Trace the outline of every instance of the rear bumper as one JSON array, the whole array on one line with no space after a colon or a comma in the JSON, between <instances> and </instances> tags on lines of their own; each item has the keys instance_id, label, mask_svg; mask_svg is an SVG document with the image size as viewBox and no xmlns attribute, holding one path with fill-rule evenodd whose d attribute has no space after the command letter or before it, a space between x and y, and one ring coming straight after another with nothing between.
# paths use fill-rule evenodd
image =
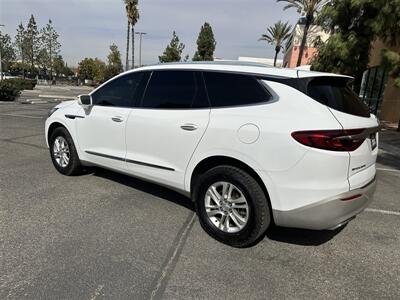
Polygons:
<instances>
[{"instance_id":1,"label":"rear bumper","mask_svg":"<svg viewBox=\"0 0 400 300\"><path fill-rule=\"evenodd\" d=\"M364 186L359 188L316 203L292 210L286 211L273 210L274 219L276 224L280 226L319 230L330 229L334 229L346 223L366 208L372 201L376 186L376 178L375 178ZM341 200L343 199L350 199L352 200ZM353 199L351 199L352 197L357 197Z\"/></svg>"}]
</instances>

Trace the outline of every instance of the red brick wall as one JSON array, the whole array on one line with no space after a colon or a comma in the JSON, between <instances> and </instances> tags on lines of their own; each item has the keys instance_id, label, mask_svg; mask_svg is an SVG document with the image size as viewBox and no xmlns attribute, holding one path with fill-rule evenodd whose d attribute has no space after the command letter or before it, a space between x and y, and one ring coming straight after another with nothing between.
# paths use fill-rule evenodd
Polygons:
<instances>
[{"instance_id":1,"label":"red brick wall","mask_svg":"<svg viewBox=\"0 0 400 300\"><path fill-rule=\"evenodd\" d=\"M286 54L284 59L283 66L290 68L295 68L296 66L297 61L299 53L299 47L294 47L290 50L290 52ZM310 48L305 48L302 59L301 64L302 65L306 65L310 64L312 57L316 54L317 50L317 48L313 48L309 47Z\"/></svg>"}]
</instances>

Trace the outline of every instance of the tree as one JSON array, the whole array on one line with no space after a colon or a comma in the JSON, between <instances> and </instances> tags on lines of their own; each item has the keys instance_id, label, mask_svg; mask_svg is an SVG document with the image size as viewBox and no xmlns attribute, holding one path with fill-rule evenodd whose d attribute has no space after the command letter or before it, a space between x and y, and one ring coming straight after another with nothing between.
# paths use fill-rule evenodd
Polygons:
<instances>
[{"instance_id":1,"label":"tree","mask_svg":"<svg viewBox=\"0 0 400 300\"><path fill-rule=\"evenodd\" d=\"M15 36L15 42L14 42L17 58L18 56L21 61L21 65L19 66L25 66L26 56L26 45L27 41L26 36L26 32L24 27L22 23L21 22L18 26L16 35ZM25 68L22 68L23 75L25 78Z\"/></svg>"},{"instance_id":2,"label":"tree","mask_svg":"<svg viewBox=\"0 0 400 300\"><path fill-rule=\"evenodd\" d=\"M31 72L34 73L35 69L35 64L40 50L40 46L39 33L35 19L33 15L31 15L26 30L26 46L24 50L26 51L26 55L31 66Z\"/></svg>"},{"instance_id":3,"label":"tree","mask_svg":"<svg viewBox=\"0 0 400 300\"><path fill-rule=\"evenodd\" d=\"M93 80L95 76L94 60L91 58L85 58L80 62L78 64L78 77L83 80L85 79L89 79Z\"/></svg>"},{"instance_id":4,"label":"tree","mask_svg":"<svg viewBox=\"0 0 400 300\"><path fill-rule=\"evenodd\" d=\"M372 26L377 35L386 42L387 45L393 49L383 48L381 53L382 65L394 79L395 86L400 87L400 13L400 0L387 0L382 3L378 15L374 20ZM393 50L397 47L397 51Z\"/></svg>"},{"instance_id":5,"label":"tree","mask_svg":"<svg viewBox=\"0 0 400 300\"><path fill-rule=\"evenodd\" d=\"M15 72L23 72L23 73L27 70L28 70L30 66L25 62L24 63L17 61L12 61L10 64L9 69L10 71Z\"/></svg>"},{"instance_id":6,"label":"tree","mask_svg":"<svg viewBox=\"0 0 400 300\"><path fill-rule=\"evenodd\" d=\"M39 52L38 51L36 58L36 65L38 68L39 73L41 73L46 74L47 72L49 58L45 48L40 47Z\"/></svg>"},{"instance_id":7,"label":"tree","mask_svg":"<svg viewBox=\"0 0 400 300\"><path fill-rule=\"evenodd\" d=\"M53 67L52 65L55 75L58 76L63 75L64 71L65 64L61 55L59 55L55 57L53 61Z\"/></svg>"},{"instance_id":8,"label":"tree","mask_svg":"<svg viewBox=\"0 0 400 300\"><path fill-rule=\"evenodd\" d=\"M284 48L283 44L290 38L291 34L292 26L288 24L288 22L284 23L280 21L271 26L267 29L266 33L261 35L261 37L258 41L265 41L270 44L275 46L274 66L276 66L277 57L281 49L285 49Z\"/></svg>"},{"instance_id":9,"label":"tree","mask_svg":"<svg viewBox=\"0 0 400 300\"><path fill-rule=\"evenodd\" d=\"M11 37L7 34L3 35L0 30L0 44L1 58L2 68L3 72L9 70L10 65L11 61L15 59L15 53L13 45L11 41Z\"/></svg>"},{"instance_id":10,"label":"tree","mask_svg":"<svg viewBox=\"0 0 400 300\"><path fill-rule=\"evenodd\" d=\"M53 67L53 62L54 58L58 56L61 45L58 40L59 35L54 28L50 19L49 19L48 23L41 31L41 37L40 35L41 43L41 47L40 56L44 66L45 67L50 70L50 77L52 77Z\"/></svg>"},{"instance_id":11,"label":"tree","mask_svg":"<svg viewBox=\"0 0 400 300\"><path fill-rule=\"evenodd\" d=\"M94 76L93 78L96 83L103 83L105 80L106 82L106 64L101 60L97 58L95 58L94 61Z\"/></svg>"},{"instance_id":12,"label":"tree","mask_svg":"<svg viewBox=\"0 0 400 300\"><path fill-rule=\"evenodd\" d=\"M377 38L388 39L393 33L396 33L396 25L391 22L394 17L397 22L397 35L400 33L398 20L400 20L400 0L332 0L329 4L324 7L317 21L327 30L330 30L332 35L325 44L320 44L318 54L312 61L312 69L314 70L344 74L355 77L354 84L354 89L357 93L360 89L363 72L367 69L371 47L371 43Z\"/></svg>"},{"instance_id":13,"label":"tree","mask_svg":"<svg viewBox=\"0 0 400 300\"><path fill-rule=\"evenodd\" d=\"M127 15L127 39L126 46L125 65L125 70L128 70L129 68L129 55L130 37L130 19L129 15L130 7L128 4L132 1L124 0L126 13Z\"/></svg>"},{"instance_id":14,"label":"tree","mask_svg":"<svg viewBox=\"0 0 400 300\"><path fill-rule=\"evenodd\" d=\"M177 36L175 31L173 31L173 35L172 39L170 43L166 48L162 56L159 56L159 60L161 63L170 62L176 62L181 61L182 57L182 53L185 47L185 45L184 44L180 42L179 37Z\"/></svg>"},{"instance_id":15,"label":"tree","mask_svg":"<svg viewBox=\"0 0 400 300\"><path fill-rule=\"evenodd\" d=\"M212 27L206 22L201 28L197 41L197 50L193 58L193 61L213 61L214 57L214 52L216 47L216 43L212 29Z\"/></svg>"},{"instance_id":16,"label":"tree","mask_svg":"<svg viewBox=\"0 0 400 300\"><path fill-rule=\"evenodd\" d=\"M126 61L125 66L127 71L129 68L129 40L130 28L131 28L132 50L132 68L134 68L134 27L138 21L139 19L138 0L124 0L127 17L128 21L127 30L127 36L126 57Z\"/></svg>"},{"instance_id":17,"label":"tree","mask_svg":"<svg viewBox=\"0 0 400 300\"><path fill-rule=\"evenodd\" d=\"M400 89L400 53L386 48L382 50L382 65L385 69L389 71L391 76L394 78L395 82L395 86L399 87Z\"/></svg>"},{"instance_id":18,"label":"tree","mask_svg":"<svg viewBox=\"0 0 400 300\"><path fill-rule=\"evenodd\" d=\"M66 76L70 76L74 75L74 73L67 65L64 61L61 55L57 55L53 60L53 69L57 77L62 75Z\"/></svg>"},{"instance_id":19,"label":"tree","mask_svg":"<svg viewBox=\"0 0 400 300\"><path fill-rule=\"evenodd\" d=\"M110 52L108 56L107 55L108 63L105 73L105 80L107 80L117 75L123 71L123 68L121 60L121 55L119 50L118 49L117 45L113 44L110 47Z\"/></svg>"},{"instance_id":20,"label":"tree","mask_svg":"<svg viewBox=\"0 0 400 300\"><path fill-rule=\"evenodd\" d=\"M78 65L78 77L83 80L86 79L94 80L96 83L100 83L104 82L105 78L105 72L106 66L104 62L97 58L93 59L94 58L84 58Z\"/></svg>"},{"instance_id":21,"label":"tree","mask_svg":"<svg viewBox=\"0 0 400 300\"><path fill-rule=\"evenodd\" d=\"M277 2L285 2L289 3L284 7L284 11L289 8L295 8L298 13L305 16L305 22L303 34L302 39L299 50L299 54L296 66L300 66L307 40L308 32L310 27L314 22L317 15L321 10L330 0L277 0Z\"/></svg>"}]
</instances>

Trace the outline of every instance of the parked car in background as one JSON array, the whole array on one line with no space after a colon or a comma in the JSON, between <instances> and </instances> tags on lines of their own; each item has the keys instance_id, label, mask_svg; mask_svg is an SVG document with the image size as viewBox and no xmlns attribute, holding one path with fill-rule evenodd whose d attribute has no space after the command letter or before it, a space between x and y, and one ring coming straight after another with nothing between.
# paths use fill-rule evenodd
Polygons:
<instances>
[{"instance_id":1,"label":"parked car in background","mask_svg":"<svg viewBox=\"0 0 400 300\"><path fill-rule=\"evenodd\" d=\"M270 225L315 229L332 229L345 224L368 206L374 193L379 123L377 119L349 88L351 77L299 70L268 68L259 65L215 63L188 63L150 66L123 73L103 84L88 95L81 95L77 101L64 102L52 109L46 122L46 138L54 166L61 173L67 175L79 174L83 166L100 166L170 187L190 196L195 203L200 222L205 231L218 240L236 247L249 246L261 239Z\"/></svg>"},{"instance_id":2,"label":"parked car in background","mask_svg":"<svg viewBox=\"0 0 400 300\"><path fill-rule=\"evenodd\" d=\"M8 72L3 72L2 75L3 75L2 77L3 79L7 79L18 78L18 76L15 76Z\"/></svg>"}]
</instances>

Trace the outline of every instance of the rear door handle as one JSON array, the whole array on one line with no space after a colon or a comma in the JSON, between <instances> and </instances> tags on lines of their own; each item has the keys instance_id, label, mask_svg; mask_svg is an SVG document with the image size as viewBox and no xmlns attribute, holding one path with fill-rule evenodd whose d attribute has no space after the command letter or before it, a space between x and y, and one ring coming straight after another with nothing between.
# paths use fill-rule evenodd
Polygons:
<instances>
[{"instance_id":1,"label":"rear door handle","mask_svg":"<svg viewBox=\"0 0 400 300\"><path fill-rule=\"evenodd\" d=\"M181 126L180 125L181 129L188 131L193 131L199 128L198 127L196 124L185 124Z\"/></svg>"},{"instance_id":2,"label":"rear door handle","mask_svg":"<svg viewBox=\"0 0 400 300\"><path fill-rule=\"evenodd\" d=\"M123 120L121 116L114 116L116 117L112 117L112 120L115 122L123 122Z\"/></svg>"}]
</instances>

